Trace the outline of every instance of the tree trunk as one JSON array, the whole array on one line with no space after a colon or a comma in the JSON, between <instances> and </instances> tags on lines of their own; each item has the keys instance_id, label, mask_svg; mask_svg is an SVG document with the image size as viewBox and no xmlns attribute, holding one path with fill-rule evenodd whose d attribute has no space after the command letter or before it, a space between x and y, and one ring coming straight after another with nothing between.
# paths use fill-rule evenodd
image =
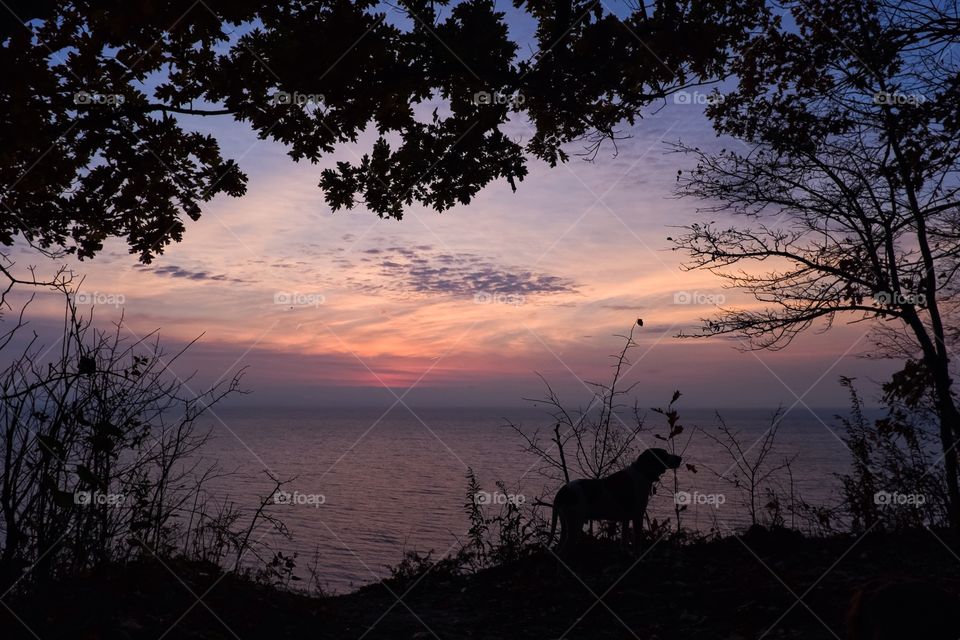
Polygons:
<instances>
[{"instance_id":1,"label":"tree trunk","mask_svg":"<svg viewBox=\"0 0 960 640\"><path fill-rule=\"evenodd\" d=\"M951 382L947 363L939 359L931 368L937 397L937 408L939 420L939 433L944 456L944 465L949 502L949 517L951 529L956 532L960 532L960 484L958 484L958 462L957 445L960 439L960 412L957 408L952 395Z\"/></svg>"}]
</instances>

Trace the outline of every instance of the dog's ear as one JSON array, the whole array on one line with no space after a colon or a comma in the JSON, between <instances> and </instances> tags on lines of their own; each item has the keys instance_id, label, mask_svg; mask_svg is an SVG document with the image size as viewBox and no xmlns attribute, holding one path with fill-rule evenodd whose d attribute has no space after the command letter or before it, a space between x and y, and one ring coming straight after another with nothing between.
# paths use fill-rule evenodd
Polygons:
<instances>
[{"instance_id":1,"label":"dog's ear","mask_svg":"<svg viewBox=\"0 0 960 640\"><path fill-rule=\"evenodd\" d=\"M644 469L649 468L652 456L652 449L647 449L639 454L634 464Z\"/></svg>"},{"instance_id":2,"label":"dog's ear","mask_svg":"<svg viewBox=\"0 0 960 640\"><path fill-rule=\"evenodd\" d=\"M664 473L670 466L673 456L664 449L652 448L644 451L639 455L635 464L640 468L649 474L658 476Z\"/></svg>"}]
</instances>

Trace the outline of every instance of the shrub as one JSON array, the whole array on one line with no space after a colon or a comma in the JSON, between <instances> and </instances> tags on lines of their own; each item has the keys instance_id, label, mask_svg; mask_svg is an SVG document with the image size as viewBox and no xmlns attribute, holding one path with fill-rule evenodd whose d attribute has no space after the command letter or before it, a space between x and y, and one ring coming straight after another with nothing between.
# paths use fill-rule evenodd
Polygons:
<instances>
[{"instance_id":1,"label":"shrub","mask_svg":"<svg viewBox=\"0 0 960 640\"><path fill-rule=\"evenodd\" d=\"M850 393L851 415L839 418L847 434L844 439L852 454L852 468L849 474L840 474L844 504L853 530L860 532L875 529L902 529L929 526L942 526L948 524L948 503L944 488L946 484L943 474L931 452L937 450L931 433L936 424L922 394L915 391L923 386L923 377L915 374L908 362L907 368L884 386L885 415L872 421L866 417L859 394L850 378L842 378L841 383ZM911 503L898 504L897 496L914 497Z\"/></svg>"},{"instance_id":2,"label":"shrub","mask_svg":"<svg viewBox=\"0 0 960 640\"><path fill-rule=\"evenodd\" d=\"M210 433L197 427L198 419L222 398L238 391L241 374L197 394L169 368L184 351L169 356L164 352L155 333L128 340L122 317L110 330L96 329L91 316L81 317L64 283L57 290L66 296L64 332L52 359L35 334L0 374L0 454L3 458L3 473L0 479L0 511L3 517L0 559L0 582L5 590L17 584L74 574L97 565L144 555L168 556L178 554L220 562L229 553L242 555L242 514L230 503L212 504L203 489L205 482L218 473L217 466L205 463L199 453ZM9 352L12 335L24 328L22 320L7 332L2 343Z\"/></svg>"}]
</instances>

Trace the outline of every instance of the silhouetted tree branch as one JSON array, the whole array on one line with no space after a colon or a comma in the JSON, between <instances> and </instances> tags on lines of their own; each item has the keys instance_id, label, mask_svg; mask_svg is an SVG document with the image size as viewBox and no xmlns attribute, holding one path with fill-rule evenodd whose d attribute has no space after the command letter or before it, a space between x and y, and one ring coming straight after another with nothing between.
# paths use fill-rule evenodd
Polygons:
<instances>
[{"instance_id":1,"label":"silhouetted tree branch","mask_svg":"<svg viewBox=\"0 0 960 640\"><path fill-rule=\"evenodd\" d=\"M706 319L703 335L741 334L759 348L779 349L813 325L824 331L842 316L853 322L869 322L882 328L874 335L880 355L919 358L930 372L937 393L941 443L954 527L960 527L960 493L956 447L960 433L960 416L954 399L948 346L956 337L958 303L956 274L960 264L960 184L956 165L960 152L956 132L958 110L956 64L929 64L929 50L953 46L960 35L954 30L928 28L952 3L859 2L847 0L828 4L787 3L786 8L799 26L796 34L772 18L750 44L749 53L732 64L738 87L707 109L718 131L741 139L750 151L723 150L717 153L678 144L676 149L697 159L696 170L678 176L678 194L706 201L703 212L722 219L690 225L673 241L690 258L687 268L708 270L765 305L758 309L724 309L714 318ZM890 326L901 329L892 338Z\"/></svg>"}]
</instances>

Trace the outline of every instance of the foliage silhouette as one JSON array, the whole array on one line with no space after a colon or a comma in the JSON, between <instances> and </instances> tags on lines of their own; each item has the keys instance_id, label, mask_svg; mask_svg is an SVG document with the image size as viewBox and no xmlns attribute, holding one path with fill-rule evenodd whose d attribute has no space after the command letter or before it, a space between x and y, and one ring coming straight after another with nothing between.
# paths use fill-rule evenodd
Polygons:
<instances>
[{"instance_id":1,"label":"foliage silhouette","mask_svg":"<svg viewBox=\"0 0 960 640\"><path fill-rule=\"evenodd\" d=\"M568 159L561 145L579 139L592 154L603 140L615 139L618 124L634 122L645 106L685 86L707 82L725 73L730 50L742 42L764 4L758 0L716 0L658 3L617 18L596 1L516 3L536 24L537 55L526 57L510 36L505 15L487 0L402 2L385 13L375 1L325 0L271 3L225 0L128 3L112 2L14 3L10 8L26 25L4 22L0 50L0 133L6 144L0 159L3 211L0 215L0 243L8 245L19 235L48 251L66 250L86 259L101 250L106 239L120 236L145 263L183 236L186 218L197 219L206 203L219 194L240 197L247 182L235 159L224 158L217 138L198 132L197 117L231 118L248 126L261 138L282 142L293 160L315 162L369 130L377 135L370 151L321 172L320 185L331 209L365 206L379 216L399 218L414 201L439 211L470 201L487 183L503 178L514 187L527 174L527 156L555 165ZM534 131L525 145L507 136L505 125L514 116L528 119Z\"/></svg>"},{"instance_id":2,"label":"foliage silhouette","mask_svg":"<svg viewBox=\"0 0 960 640\"><path fill-rule=\"evenodd\" d=\"M252 513L225 499L215 501L207 489L211 481L229 475L202 454L211 434L197 423L224 397L238 392L242 373L195 393L190 387L191 376L183 380L170 370L182 352L165 353L155 332L132 340L124 338L127 329L121 318L112 329L96 329L91 317L78 314L67 280L60 279L56 290L65 297L64 327L58 350L45 349L36 334L27 337L23 348L0 372L0 455L3 461L0 487L0 589L24 591L52 580L70 578L108 564L177 556L219 565L233 564L236 573L251 569L250 557L266 562L263 577L288 581L291 577L269 561L269 534L288 535L283 522L263 509L267 499ZM6 345L13 334L26 333L22 317L0 339Z\"/></svg>"},{"instance_id":3,"label":"foliage silhouette","mask_svg":"<svg viewBox=\"0 0 960 640\"><path fill-rule=\"evenodd\" d=\"M789 29L779 17L768 18L746 54L731 64L737 87L707 108L718 132L738 138L745 146L714 152L681 144L676 148L697 160L694 171L678 175L678 195L703 199L709 219L687 226L674 242L689 257L688 268L708 270L757 299L763 306L723 310L705 322L703 335L738 334L747 338L751 347L778 349L812 326L825 330L841 318L873 327L875 355L921 361L934 391L953 527L960 528L960 472L956 450L960 437L960 411L954 397L949 351L957 338L957 272L960 243L957 202L958 112L956 64L937 54L954 49L960 32L947 14L952 3L864 2L844 0L828 3L789 2L786 7L798 27Z\"/></svg>"}]
</instances>

